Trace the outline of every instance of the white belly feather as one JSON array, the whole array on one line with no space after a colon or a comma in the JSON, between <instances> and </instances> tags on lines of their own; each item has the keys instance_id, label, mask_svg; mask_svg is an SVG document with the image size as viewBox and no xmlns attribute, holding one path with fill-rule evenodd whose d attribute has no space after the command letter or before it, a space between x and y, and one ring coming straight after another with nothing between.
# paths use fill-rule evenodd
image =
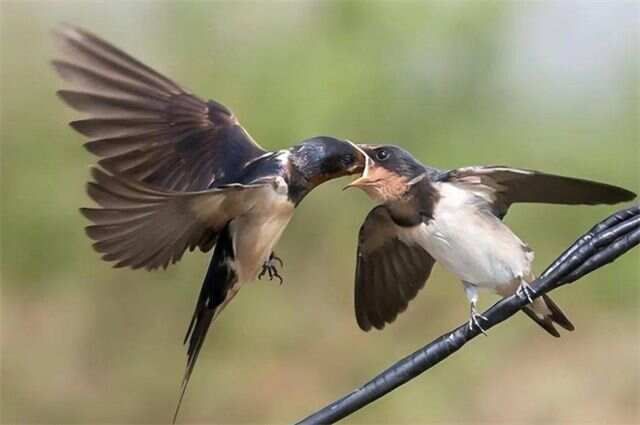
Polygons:
<instances>
[{"instance_id":1,"label":"white belly feather","mask_svg":"<svg viewBox=\"0 0 640 425\"><path fill-rule=\"evenodd\" d=\"M234 242L235 261L233 265L238 277L239 283L255 280L264 263L268 258L294 213L294 206L288 199L286 192L286 184L283 180L280 187L270 192L270 196L264 197L248 212L234 220L231 225L231 231Z\"/></svg>"},{"instance_id":2,"label":"white belly feather","mask_svg":"<svg viewBox=\"0 0 640 425\"><path fill-rule=\"evenodd\" d=\"M413 229L411 238L418 243L440 264L463 281L482 287L500 291L520 283L520 278L530 276L533 252L500 220L487 211L479 209L479 199L467 191L448 183L437 183L441 196L434 208L433 219L427 224L422 224Z\"/></svg>"}]
</instances>

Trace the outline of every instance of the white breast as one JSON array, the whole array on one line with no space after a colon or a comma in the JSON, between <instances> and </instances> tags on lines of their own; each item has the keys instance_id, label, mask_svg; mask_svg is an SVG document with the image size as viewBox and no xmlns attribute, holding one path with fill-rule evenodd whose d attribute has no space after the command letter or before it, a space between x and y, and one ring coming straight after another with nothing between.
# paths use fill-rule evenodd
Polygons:
<instances>
[{"instance_id":1,"label":"white breast","mask_svg":"<svg viewBox=\"0 0 640 425\"><path fill-rule=\"evenodd\" d=\"M505 224L492 214L481 207L487 205L471 193L450 183L436 183L441 196L434 208L433 219L427 224L423 224L414 228L410 237L416 241L439 263L462 280L482 287L500 290L500 287L511 286L523 276L529 276L533 259L533 253Z\"/></svg>"},{"instance_id":2,"label":"white breast","mask_svg":"<svg viewBox=\"0 0 640 425\"><path fill-rule=\"evenodd\" d=\"M231 231L234 242L234 250L236 257L234 263L234 268L238 274L239 282L243 282L255 280L258 273L262 270L262 266L268 258L294 213L294 205L288 200L286 183L280 177L273 191L268 191L268 196L262 197L250 211L234 220L231 225Z\"/></svg>"}]
</instances>

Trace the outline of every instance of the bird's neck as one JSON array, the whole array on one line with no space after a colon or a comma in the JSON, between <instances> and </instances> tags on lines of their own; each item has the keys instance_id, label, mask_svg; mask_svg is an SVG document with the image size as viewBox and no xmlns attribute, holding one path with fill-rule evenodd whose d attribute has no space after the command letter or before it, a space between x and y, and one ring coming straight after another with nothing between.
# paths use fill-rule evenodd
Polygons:
<instances>
[{"instance_id":1,"label":"bird's neck","mask_svg":"<svg viewBox=\"0 0 640 425\"><path fill-rule=\"evenodd\" d=\"M433 210L439 198L439 194L429 178L424 178L409 187L406 193L400 198L385 204L390 212L395 223L401 226L413 226L433 219Z\"/></svg>"},{"instance_id":2,"label":"bird's neck","mask_svg":"<svg viewBox=\"0 0 640 425\"><path fill-rule=\"evenodd\" d=\"M290 162L287 172L288 194L290 200L297 206L308 193L321 182L314 183L312 179L308 177L296 166L294 162Z\"/></svg>"}]
</instances>

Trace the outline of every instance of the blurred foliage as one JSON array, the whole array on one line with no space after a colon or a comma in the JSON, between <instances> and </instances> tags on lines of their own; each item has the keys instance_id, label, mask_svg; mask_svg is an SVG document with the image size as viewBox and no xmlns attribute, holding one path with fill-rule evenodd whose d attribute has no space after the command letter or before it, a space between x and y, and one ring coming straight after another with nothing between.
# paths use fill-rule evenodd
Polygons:
<instances>
[{"instance_id":1,"label":"blurred foliage","mask_svg":"<svg viewBox=\"0 0 640 425\"><path fill-rule=\"evenodd\" d=\"M232 108L255 138L267 148L283 148L313 135L328 134L361 142L396 142L427 163L441 167L500 163L602 180L639 191L638 3L506 2L152 2L4 1L0 3L2 210L2 422L7 423L160 423L170 420L186 358L181 342L209 256L195 253L165 272L146 273L112 269L91 250L77 208L88 203L84 187L92 157L81 148L82 138L64 124L78 116L58 102L53 92L61 85L47 64L55 53L48 33L57 23L68 22L90 29L202 95L213 97ZM403 355L467 319L467 305L459 282L437 269L427 287L398 320L383 332L361 333L351 311L356 233L371 204L362 193L339 191L345 180L323 185L305 200L276 250L285 261L285 285L262 282L247 286L220 318L206 344L183 407L181 422L252 423L292 422L356 386ZM347 423L457 423L468 422L565 423L636 423L640 422L639 267L637 251L554 295L577 326L576 332L553 340L524 317L509 321L434 370L350 418ZM553 207L536 205L514 207L506 220L537 252L536 269L541 270L579 234L615 209L611 207ZM495 299L487 295L480 299L486 306Z\"/></svg>"}]
</instances>

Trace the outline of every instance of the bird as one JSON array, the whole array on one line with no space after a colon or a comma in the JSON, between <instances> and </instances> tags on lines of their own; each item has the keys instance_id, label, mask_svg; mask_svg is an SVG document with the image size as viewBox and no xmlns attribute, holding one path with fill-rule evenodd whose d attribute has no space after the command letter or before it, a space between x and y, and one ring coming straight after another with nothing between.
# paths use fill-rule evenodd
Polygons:
<instances>
[{"instance_id":1,"label":"bird","mask_svg":"<svg viewBox=\"0 0 640 425\"><path fill-rule=\"evenodd\" d=\"M187 362L173 419L175 423L189 381L210 325L238 292L242 284L267 274L282 280L277 268L283 263L273 252L295 209L311 190L329 180L362 172L365 154L351 142L328 136L311 137L287 149L268 151L255 142L230 109L215 100L206 101L99 37L81 28L65 25L53 32L62 55L51 62L58 75L71 86L56 92L63 102L87 116L69 123L71 127L89 139L83 146L100 159L91 169L92 179L87 186L88 195L98 206L80 210L91 223L85 229L103 260L115 263L115 267L152 270L178 262L187 250L214 251L184 339L187 346Z\"/></svg>"},{"instance_id":2,"label":"bird","mask_svg":"<svg viewBox=\"0 0 640 425\"><path fill-rule=\"evenodd\" d=\"M469 329L476 327L486 336L481 321L487 319L476 310L480 290L492 291L502 297L516 294L530 301L522 311L555 338L560 336L555 324L571 332L576 328L552 299L546 294L534 299L530 284L535 278L532 266L535 252L505 224L503 219L512 203L540 203L578 205L614 204L634 199L636 194L626 189L608 184L506 166L472 166L448 170L443 170L422 164L407 151L395 145L364 145L358 145L367 155L366 164L361 176L345 187L359 188L379 204L368 213L359 231L356 266L354 303L357 323L362 330L382 329L407 308L409 303L425 285L436 262L461 281L469 304Z\"/></svg>"}]
</instances>

